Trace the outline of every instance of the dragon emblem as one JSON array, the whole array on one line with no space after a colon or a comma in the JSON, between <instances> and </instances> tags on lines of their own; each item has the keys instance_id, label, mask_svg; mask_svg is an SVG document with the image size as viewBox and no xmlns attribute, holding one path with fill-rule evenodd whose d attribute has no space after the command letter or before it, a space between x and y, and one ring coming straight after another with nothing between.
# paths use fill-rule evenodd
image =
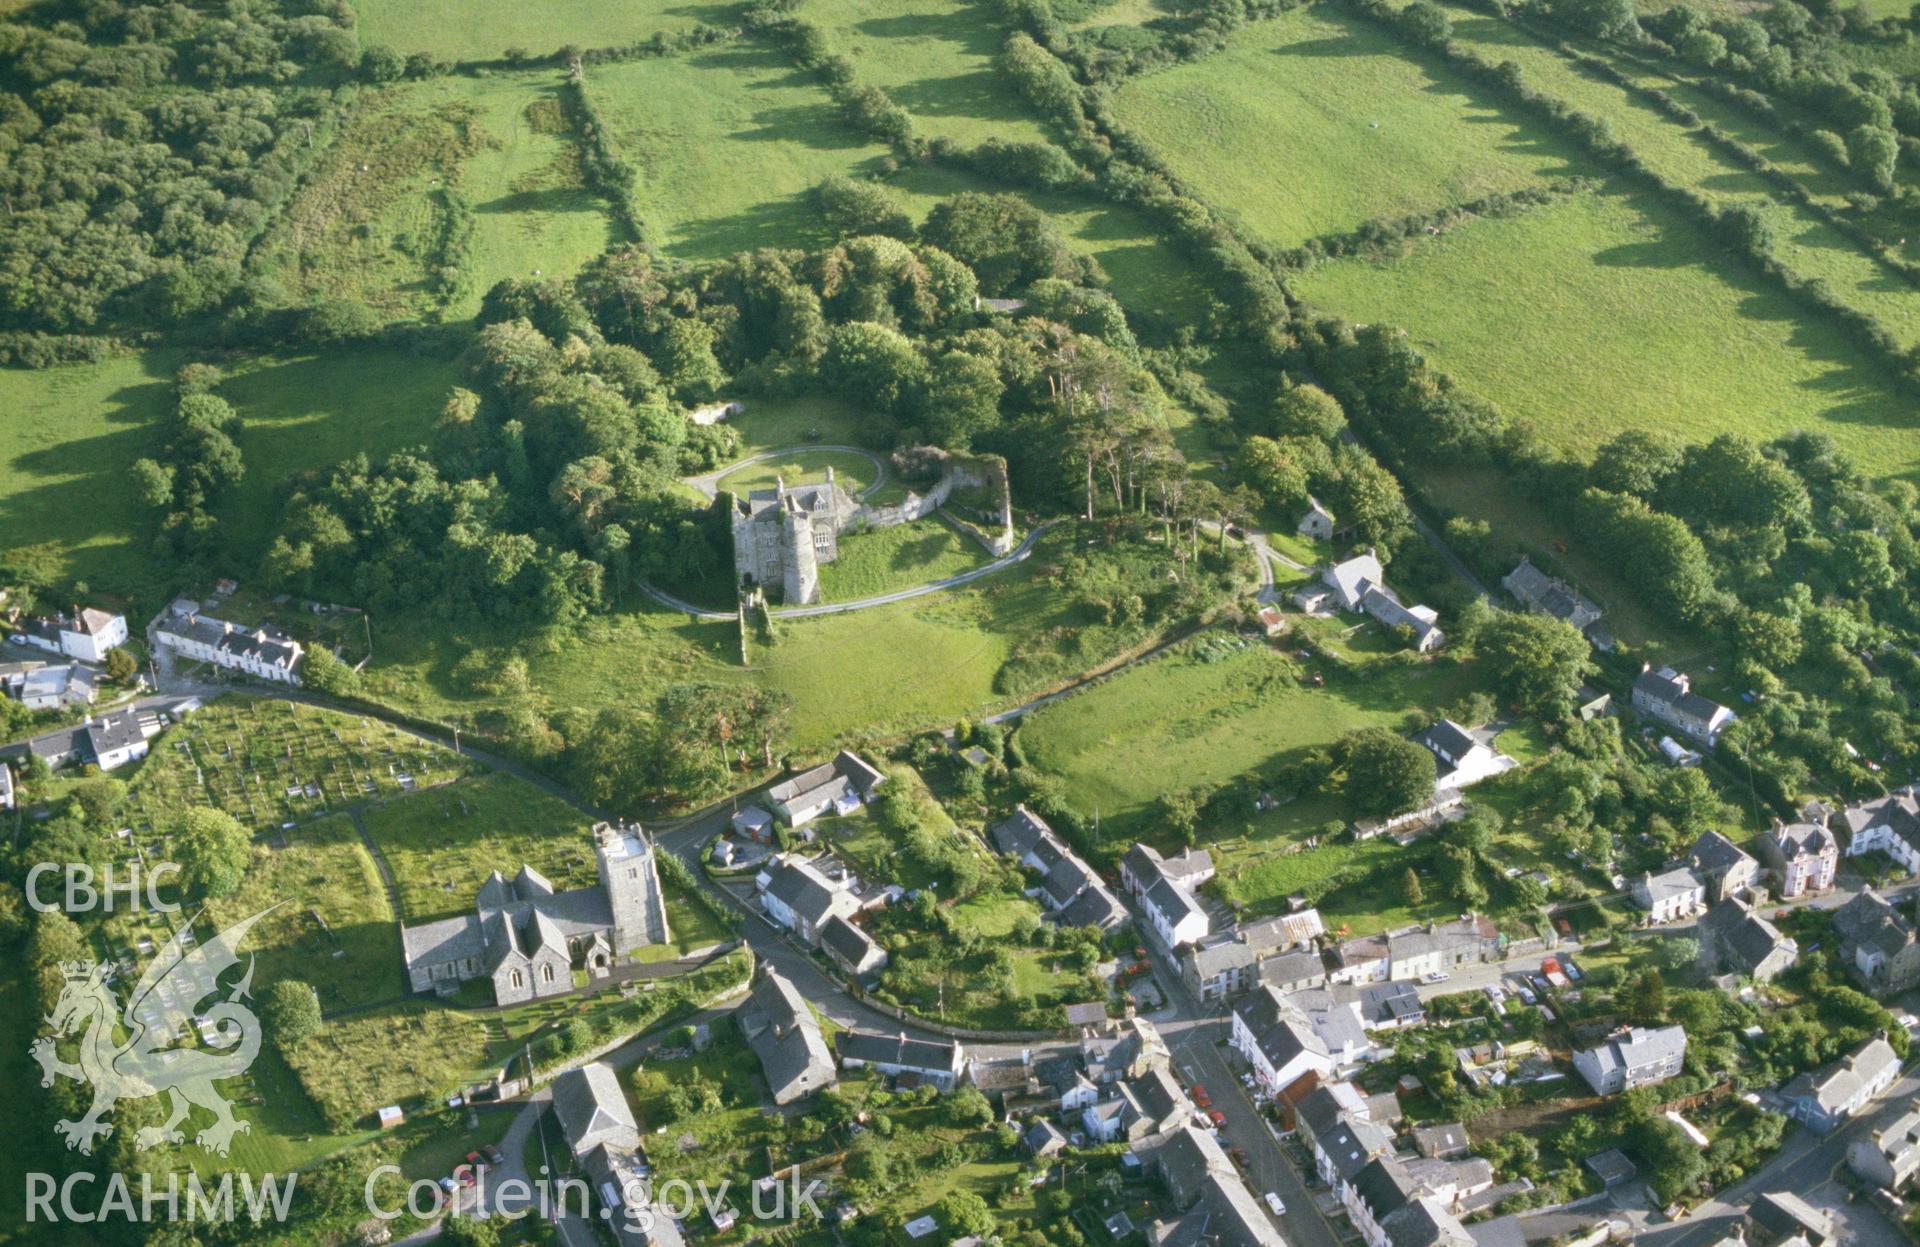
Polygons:
<instances>
[{"instance_id":1,"label":"dragon emblem","mask_svg":"<svg viewBox=\"0 0 1920 1247\"><path fill-rule=\"evenodd\" d=\"M249 1123L237 1119L215 1083L247 1072L261 1048L261 1026L254 1012L240 1001L249 996L254 966L250 955L244 977L221 999L202 1009L201 1002L220 994L219 977L242 963L237 950L250 928L275 907L268 907L194 946L190 922L181 926L147 966L123 1011L118 1005L109 968L93 961L63 963L64 987L51 1015L44 1020L53 1034L36 1039L29 1052L43 1069L42 1086L61 1076L91 1085L94 1099L82 1119L58 1121L55 1128L69 1146L86 1155L114 1128L104 1118L118 1101L168 1094L171 1112L163 1125L143 1128L134 1137L138 1149L185 1141L179 1127L194 1105L210 1111L216 1119L194 1137L199 1146L226 1157L234 1134L250 1130ZM57 1040L79 1035L76 1063L60 1059ZM201 1047L176 1047L183 1035L197 1035ZM128 1038L115 1038L123 1027Z\"/></svg>"}]
</instances>

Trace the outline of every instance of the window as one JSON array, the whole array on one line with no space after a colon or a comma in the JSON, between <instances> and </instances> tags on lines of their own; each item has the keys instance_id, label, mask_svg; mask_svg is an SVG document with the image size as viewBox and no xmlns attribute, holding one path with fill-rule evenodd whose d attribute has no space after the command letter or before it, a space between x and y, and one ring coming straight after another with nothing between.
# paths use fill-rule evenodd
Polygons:
<instances>
[{"instance_id":1,"label":"window","mask_svg":"<svg viewBox=\"0 0 1920 1247\"><path fill-rule=\"evenodd\" d=\"M517 989L524 986L524 980L522 972L516 968L511 974L511 981L512 987Z\"/></svg>"},{"instance_id":2,"label":"window","mask_svg":"<svg viewBox=\"0 0 1920 1247\"><path fill-rule=\"evenodd\" d=\"M542 967L542 978L544 983L552 983L554 979L553 967L549 964Z\"/></svg>"}]
</instances>

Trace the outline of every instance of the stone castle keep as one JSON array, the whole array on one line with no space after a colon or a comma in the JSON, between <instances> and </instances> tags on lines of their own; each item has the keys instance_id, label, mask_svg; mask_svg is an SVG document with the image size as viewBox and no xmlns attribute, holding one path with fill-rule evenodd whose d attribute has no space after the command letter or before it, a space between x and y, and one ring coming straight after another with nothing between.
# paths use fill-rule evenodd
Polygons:
<instances>
[{"instance_id":1,"label":"stone castle keep","mask_svg":"<svg viewBox=\"0 0 1920 1247\"><path fill-rule=\"evenodd\" d=\"M732 523L737 579L770 588L779 585L787 605L811 604L819 598L818 566L837 558L839 534L861 514L862 508L837 482L830 466L823 483L789 488L779 479L774 489L754 491L746 499L744 511L736 508Z\"/></svg>"},{"instance_id":2,"label":"stone castle keep","mask_svg":"<svg viewBox=\"0 0 1920 1247\"><path fill-rule=\"evenodd\" d=\"M754 491L734 507L732 522L736 578L739 587L779 588L785 605L805 605L820 601L819 566L837 559L841 534L855 527L885 528L923 518L946 504L956 488L983 491L987 501L977 513L999 531L989 536L968 523L964 525L1000 556L1014 547L1010 494L1004 461L992 456L973 461L949 458L937 451L946 460L940 479L925 495L910 493L902 503L885 506L864 505L838 483L830 466L822 483L789 487L778 477L774 489Z\"/></svg>"}]
</instances>

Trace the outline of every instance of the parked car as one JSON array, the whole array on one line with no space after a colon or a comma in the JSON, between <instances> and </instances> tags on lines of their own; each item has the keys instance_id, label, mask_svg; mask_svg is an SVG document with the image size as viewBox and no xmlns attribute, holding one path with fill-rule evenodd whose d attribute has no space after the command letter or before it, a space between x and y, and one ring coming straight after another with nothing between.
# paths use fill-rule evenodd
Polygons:
<instances>
[{"instance_id":1,"label":"parked car","mask_svg":"<svg viewBox=\"0 0 1920 1247\"><path fill-rule=\"evenodd\" d=\"M1276 1193L1270 1191L1265 1193L1264 1198L1269 1208L1275 1216L1285 1215L1286 1209L1285 1204Z\"/></svg>"},{"instance_id":2,"label":"parked car","mask_svg":"<svg viewBox=\"0 0 1920 1247\"><path fill-rule=\"evenodd\" d=\"M466 1154L465 1160L467 1165L476 1173L482 1172L491 1166L491 1162L476 1149Z\"/></svg>"},{"instance_id":3,"label":"parked car","mask_svg":"<svg viewBox=\"0 0 1920 1247\"><path fill-rule=\"evenodd\" d=\"M1426 984L1435 984L1447 981L1451 977L1446 971L1431 971L1421 976L1421 981Z\"/></svg>"},{"instance_id":4,"label":"parked car","mask_svg":"<svg viewBox=\"0 0 1920 1247\"><path fill-rule=\"evenodd\" d=\"M1518 989L1520 995L1524 1003L1529 1005L1533 1005L1537 1003L1537 999L1536 995L1529 987L1522 985Z\"/></svg>"},{"instance_id":5,"label":"parked car","mask_svg":"<svg viewBox=\"0 0 1920 1247\"><path fill-rule=\"evenodd\" d=\"M1579 982L1584 978L1584 974L1571 959L1565 959L1562 964L1568 977L1575 982Z\"/></svg>"},{"instance_id":6,"label":"parked car","mask_svg":"<svg viewBox=\"0 0 1920 1247\"><path fill-rule=\"evenodd\" d=\"M503 1154L496 1145L490 1143L483 1146L482 1150L490 1163L497 1166L503 1162L504 1158Z\"/></svg>"},{"instance_id":7,"label":"parked car","mask_svg":"<svg viewBox=\"0 0 1920 1247\"><path fill-rule=\"evenodd\" d=\"M1223 1112L1216 1108L1207 1110L1207 1116L1216 1128L1223 1127L1226 1123L1226 1118Z\"/></svg>"},{"instance_id":8,"label":"parked car","mask_svg":"<svg viewBox=\"0 0 1920 1247\"><path fill-rule=\"evenodd\" d=\"M1212 1102L1209 1094L1203 1085L1195 1084L1190 1090L1190 1095L1194 1103L1203 1109L1212 1107Z\"/></svg>"},{"instance_id":9,"label":"parked car","mask_svg":"<svg viewBox=\"0 0 1920 1247\"><path fill-rule=\"evenodd\" d=\"M458 1185L452 1177L443 1177L438 1180L438 1186L445 1195L451 1196L457 1192Z\"/></svg>"},{"instance_id":10,"label":"parked car","mask_svg":"<svg viewBox=\"0 0 1920 1247\"><path fill-rule=\"evenodd\" d=\"M1230 1149L1230 1153L1234 1160L1243 1168L1250 1166L1250 1158L1245 1148L1240 1146L1236 1146Z\"/></svg>"},{"instance_id":11,"label":"parked car","mask_svg":"<svg viewBox=\"0 0 1920 1247\"><path fill-rule=\"evenodd\" d=\"M474 1186L477 1180L476 1172L472 1166L464 1163L455 1168L453 1175L459 1186L466 1188Z\"/></svg>"}]
</instances>

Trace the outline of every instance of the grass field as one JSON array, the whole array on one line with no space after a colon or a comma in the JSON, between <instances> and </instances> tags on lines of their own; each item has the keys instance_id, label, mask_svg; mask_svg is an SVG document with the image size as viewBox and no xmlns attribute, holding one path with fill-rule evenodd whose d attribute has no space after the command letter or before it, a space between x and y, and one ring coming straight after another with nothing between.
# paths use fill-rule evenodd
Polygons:
<instances>
[{"instance_id":1,"label":"grass field","mask_svg":"<svg viewBox=\"0 0 1920 1247\"><path fill-rule=\"evenodd\" d=\"M836 48L852 58L862 81L882 89L913 117L916 130L928 139L945 138L969 147L989 138L1020 141L1047 139L1047 130L993 64L1007 33L976 5L960 0L815 0L807 6L807 17L827 30Z\"/></svg>"},{"instance_id":2,"label":"grass field","mask_svg":"<svg viewBox=\"0 0 1920 1247\"><path fill-rule=\"evenodd\" d=\"M239 892L208 905L208 930L218 929L275 905L249 938L259 949L260 982L297 979L314 986L324 1010L329 1012L395 998L406 992L398 933L385 887L349 816L335 815L293 830L274 843L256 843L249 871Z\"/></svg>"},{"instance_id":3,"label":"grass field","mask_svg":"<svg viewBox=\"0 0 1920 1247\"><path fill-rule=\"evenodd\" d=\"M1443 69L1412 59L1394 39L1358 20L1316 7L1253 25L1237 36L1227 52L1135 79L1115 94L1115 113L1196 188L1272 244L1291 245L1381 216L1398 216L1533 184L1546 176L1583 171L1560 141L1530 123L1492 108Z\"/></svg>"},{"instance_id":4,"label":"grass field","mask_svg":"<svg viewBox=\"0 0 1920 1247\"><path fill-rule=\"evenodd\" d=\"M1136 325L1161 320L1169 324L1189 323L1203 316L1210 301L1192 266L1173 248L1159 238L1149 222L1133 210L1064 191L1011 190L951 170L924 168L907 169L887 182L917 221L923 219L939 201L963 192L1014 193L1044 211L1074 252L1095 258L1110 278L1112 290Z\"/></svg>"},{"instance_id":5,"label":"grass field","mask_svg":"<svg viewBox=\"0 0 1920 1247\"><path fill-rule=\"evenodd\" d=\"M581 181L577 149L556 94L562 78L557 70L483 76L446 76L368 96L257 252L256 267L284 285L293 302L332 297L353 298L397 319L433 315L442 306L453 316L471 315L486 290L503 277L564 276L619 239L599 200ZM469 233L462 244L448 246L455 198L466 205ZM434 284L435 275L450 266L461 272L456 292L445 296Z\"/></svg>"},{"instance_id":6,"label":"grass field","mask_svg":"<svg viewBox=\"0 0 1920 1247\"><path fill-rule=\"evenodd\" d=\"M151 351L86 365L33 371L0 368L0 401L8 433L0 455L0 558L56 579L73 578L158 605L176 588L145 545L156 526L127 483L134 460L159 453L172 398L172 374L189 356L174 351ZM355 354L264 359L233 364L222 390L245 424L239 439L247 475L216 508L230 568L254 567L270 538L279 492L288 478L362 451L377 456L423 440L455 374L452 364L371 347Z\"/></svg>"},{"instance_id":7,"label":"grass field","mask_svg":"<svg viewBox=\"0 0 1920 1247\"><path fill-rule=\"evenodd\" d=\"M826 175L871 172L884 150L847 126L824 88L772 46L742 42L688 55L597 66L589 70L588 88L621 151L639 169L638 202L651 241L675 257L710 258L759 247L815 245L827 240L825 225L806 193Z\"/></svg>"},{"instance_id":8,"label":"grass field","mask_svg":"<svg viewBox=\"0 0 1920 1247\"><path fill-rule=\"evenodd\" d=\"M884 594L964 572L989 560L989 556L979 545L937 519L932 519L841 537L838 559L819 568L823 601L847 601Z\"/></svg>"},{"instance_id":9,"label":"grass field","mask_svg":"<svg viewBox=\"0 0 1920 1247\"><path fill-rule=\"evenodd\" d=\"M146 515L129 486L129 470L135 459L158 452L159 424L171 403L171 375L183 358L169 351L127 355L96 364L41 370L0 369L0 411L5 411L7 435L0 457L0 559L55 578L76 578L122 591L161 594L168 589L155 578L165 573L149 558L145 543Z\"/></svg>"},{"instance_id":10,"label":"grass field","mask_svg":"<svg viewBox=\"0 0 1920 1247\"><path fill-rule=\"evenodd\" d=\"M1891 393L1882 374L1831 327L1805 320L1797 307L1752 277L1702 263L1708 245L1688 223L1643 197L1590 193L1512 218L1477 222L1420 245L1409 257L1383 264L1352 260L1321 266L1296 282L1308 300L1355 322L1383 320L1405 327L1439 367L1559 445L1586 452L1621 427L1656 428L1701 441L1728 429L1763 439L1797 428L1826 430L1863 470L1880 475L1907 475L1920 463L1919 416Z\"/></svg>"},{"instance_id":11,"label":"grass field","mask_svg":"<svg viewBox=\"0 0 1920 1247\"><path fill-rule=\"evenodd\" d=\"M1640 153L1652 170L1717 202L1745 204L1759 209L1774 227L1781 262L1807 277L1825 279L1850 305L1877 316L1904 345L1920 343L1920 289L1882 268L1856 245L1807 209L1783 202L1768 182L1723 156L1706 138L1690 131L1619 86L1581 68L1554 49L1543 46L1514 25L1455 4L1450 10L1458 40L1492 59L1516 61L1532 85L1610 121L1619 137ZM1623 61L1621 67L1638 84L1662 89L1738 139L1754 147L1831 206L1844 207L1846 193L1859 187L1852 179L1831 170L1797 139L1758 125L1739 110L1683 83Z\"/></svg>"},{"instance_id":12,"label":"grass field","mask_svg":"<svg viewBox=\"0 0 1920 1247\"><path fill-rule=\"evenodd\" d=\"M404 53L426 51L451 60L499 58L508 48L519 47L540 56L568 44L584 47L610 47L638 41L662 31L671 33L691 28L697 22L725 26L733 18L731 6L690 4L636 4L619 0L548 0L535 6L506 0L353 0L362 44L385 43Z\"/></svg>"},{"instance_id":13,"label":"grass field","mask_svg":"<svg viewBox=\"0 0 1920 1247\"><path fill-rule=\"evenodd\" d=\"M370 681L370 693L424 717L469 721L503 702L464 690L453 668L475 650L502 657L514 649L525 655L533 684L546 705L649 707L666 685L689 680L753 681L784 692L793 700L787 742L797 752L816 752L836 744L944 724L1043 690L1151 638L1144 627L1104 624L1062 596L1054 579L1077 544L1073 530L1046 534L1028 561L949 592L844 614L780 622L777 644L753 644L750 669L741 668L738 631L732 623L701 621L652 605L589 620L573 632L530 638L480 629L387 638Z\"/></svg>"},{"instance_id":14,"label":"grass field","mask_svg":"<svg viewBox=\"0 0 1920 1247\"><path fill-rule=\"evenodd\" d=\"M1165 835L1151 817L1159 797L1260 772L1302 750L1329 744L1348 730L1374 726L1414 731L1472 687L1471 671L1448 662L1403 666L1395 659L1377 659L1345 673L1317 659L1303 665L1262 644L1232 644L1198 641L1031 715L1019 732L1031 764L1062 779L1068 802L1088 816L1098 811L1105 840L1113 844ZM1317 823L1332 812L1304 801L1259 816L1261 836ZM1326 674L1326 688L1306 687L1302 677L1313 670Z\"/></svg>"},{"instance_id":15,"label":"grass field","mask_svg":"<svg viewBox=\"0 0 1920 1247\"><path fill-rule=\"evenodd\" d=\"M727 474L717 482L717 487L743 496L754 490L773 488L777 480L784 480L788 486L817 483L825 480L827 471L831 467L839 484L851 494L857 494L873 482L875 471L873 463L863 456L841 451L800 450L777 459L746 465Z\"/></svg>"}]
</instances>

